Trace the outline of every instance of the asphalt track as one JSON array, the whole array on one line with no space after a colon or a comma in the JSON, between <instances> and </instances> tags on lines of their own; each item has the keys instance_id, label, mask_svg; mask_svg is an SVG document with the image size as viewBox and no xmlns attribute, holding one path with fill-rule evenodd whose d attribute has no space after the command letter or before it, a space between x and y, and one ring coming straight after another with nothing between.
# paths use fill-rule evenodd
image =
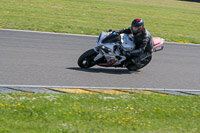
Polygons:
<instances>
[{"instance_id":1,"label":"asphalt track","mask_svg":"<svg viewBox=\"0 0 200 133\"><path fill-rule=\"evenodd\" d=\"M0 85L36 85L59 86L75 86L118 87L143 88L160 88L177 89L200 90L200 45L194 45L170 43L165 43L165 47L163 51L157 52L153 54L153 58L150 64L138 72L130 72L124 68L111 68L95 67L87 70L78 68L77 60L82 53L96 45L96 37L61 34L56 34L40 33L17 31L0 30Z\"/></svg>"}]
</instances>

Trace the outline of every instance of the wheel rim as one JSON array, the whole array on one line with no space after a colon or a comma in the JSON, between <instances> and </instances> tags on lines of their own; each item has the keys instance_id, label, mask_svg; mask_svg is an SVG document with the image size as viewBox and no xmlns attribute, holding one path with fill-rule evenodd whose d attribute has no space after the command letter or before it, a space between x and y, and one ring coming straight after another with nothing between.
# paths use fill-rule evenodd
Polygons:
<instances>
[{"instance_id":1,"label":"wheel rim","mask_svg":"<svg viewBox=\"0 0 200 133\"><path fill-rule=\"evenodd\" d=\"M82 64L85 65L86 65L87 61L85 60L83 60Z\"/></svg>"},{"instance_id":2,"label":"wheel rim","mask_svg":"<svg viewBox=\"0 0 200 133\"><path fill-rule=\"evenodd\" d=\"M82 62L82 65L86 68L90 67L94 65L92 61L94 61L92 59L96 56L92 56L94 57L87 59L89 58L85 58Z\"/></svg>"},{"instance_id":3,"label":"wheel rim","mask_svg":"<svg viewBox=\"0 0 200 133\"><path fill-rule=\"evenodd\" d=\"M88 67L89 63L87 58L86 58L82 61L82 65L85 67Z\"/></svg>"},{"instance_id":4,"label":"wheel rim","mask_svg":"<svg viewBox=\"0 0 200 133\"><path fill-rule=\"evenodd\" d=\"M141 65L137 67L139 68L139 69L144 67L145 66L151 61L151 57L147 57L144 61L141 61Z\"/></svg>"}]
</instances>

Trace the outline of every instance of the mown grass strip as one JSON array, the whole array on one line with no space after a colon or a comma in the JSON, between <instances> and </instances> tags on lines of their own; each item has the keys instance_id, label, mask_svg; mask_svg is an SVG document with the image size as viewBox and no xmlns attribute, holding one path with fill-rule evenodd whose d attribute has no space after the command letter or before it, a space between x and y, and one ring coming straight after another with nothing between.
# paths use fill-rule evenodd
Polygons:
<instances>
[{"instance_id":1,"label":"mown grass strip","mask_svg":"<svg viewBox=\"0 0 200 133\"><path fill-rule=\"evenodd\" d=\"M91 132L95 133L99 132L110 133L120 133L125 132L129 133L150 132L181 132L190 132L195 133L200 132L199 122L200 123L200 96L174 96L170 95L166 96L153 94L152 95L138 94L113 95L97 94L93 95L89 94L50 94L28 93L11 93L9 94L0 94L0 132L13 132L17 133L30 132L41 133L52 132L56 133L65 132Z\"/></svg>"},{"instance_id":2,"label":"mown grass strip","mask_svg":"<svg viewBox=\"0 0 200 133\"><path fill-rule=\"evenodd\" d=\"M190 2L178 0L150 0L152 1L144 0L133 0L129 1L125 0L75 0L77 1L69 0L33 0L1 0L0 3L0 25L5 28L14 29L45 31L56 32L73 33L94 35L98 35L101 31L105 31L111 28L112 29L116 30L129 27L132 20L135 18L139 17L144 19L146 28L151 32L153 36L158 36L163 38L168 41L186 42L195 43L200 43L200 3L194 2Z\"/></svg>"}]
</instances>

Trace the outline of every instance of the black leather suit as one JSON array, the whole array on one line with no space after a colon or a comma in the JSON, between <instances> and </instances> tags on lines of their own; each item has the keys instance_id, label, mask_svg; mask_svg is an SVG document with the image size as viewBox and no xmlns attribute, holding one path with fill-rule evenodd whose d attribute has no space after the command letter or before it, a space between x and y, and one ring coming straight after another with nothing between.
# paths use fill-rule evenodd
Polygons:
<instances>
[{"instance_id":1,"label":"black leather suit","mask_svg":"<svg viewBox=\"0 0 200 133\"><path fill-rule=\"evenodd\" d=\"M133 34L134 38L134 42L136 46L135 50L129 52L130 56L132 56L135 60L137 62L141 61L142 59L148 56L152 56L153 48L153 43L151 34L150 34L146 28L145 27L142 31L136 34ZM124 29L117 31L119 34L124 33L128 34L132 34L131 30L129 27L128 29Z\"/></svg>"}]
</instances>

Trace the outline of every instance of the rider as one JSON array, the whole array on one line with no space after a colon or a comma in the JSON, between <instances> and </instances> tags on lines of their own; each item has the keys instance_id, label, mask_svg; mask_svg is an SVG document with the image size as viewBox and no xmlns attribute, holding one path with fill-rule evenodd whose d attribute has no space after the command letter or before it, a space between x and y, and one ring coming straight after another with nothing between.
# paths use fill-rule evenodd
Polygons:
<instances>
[{"instance_id":1,"label":"rider","mask_svg":"<svg viewBox=\"0 0 200 133\"><path fill-rule=\"evenodd\" d=\"M127 29L124 28L124 29L117 31L115 31L119 34L124 33L129 34L133 34L134 40L134 42L136 46L135 50L129 51L130 52L126 52L122 53L128 58L131 58L132 62L136 65L140 65L140 61L146 58L147 57L152 56L153 48L153 43L151 34L150 34L146 28L144 28L144 21L142 19L138 18L137 18L133 20L130 27Z\"/></svg>"}]
</instances>

